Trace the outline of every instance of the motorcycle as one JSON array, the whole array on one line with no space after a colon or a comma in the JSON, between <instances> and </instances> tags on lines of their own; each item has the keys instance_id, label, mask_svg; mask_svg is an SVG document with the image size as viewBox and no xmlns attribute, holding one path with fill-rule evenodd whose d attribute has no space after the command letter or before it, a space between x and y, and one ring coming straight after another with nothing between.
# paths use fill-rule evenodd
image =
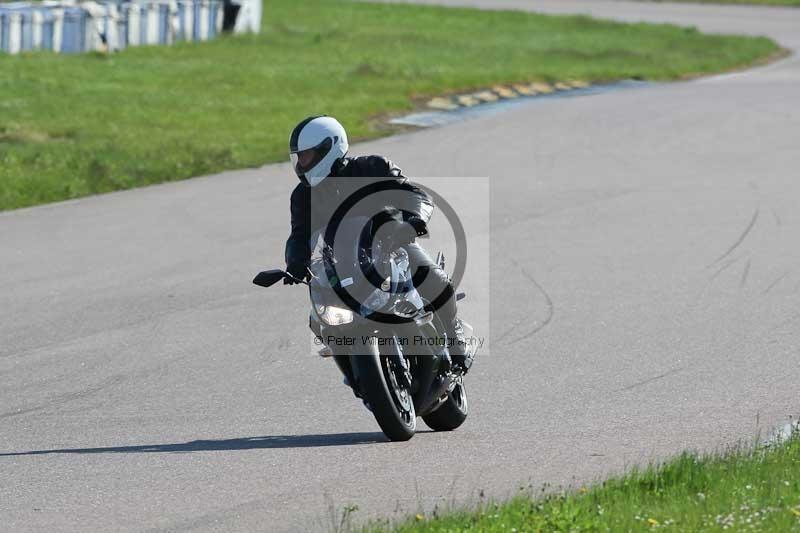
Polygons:
<instances>
[{"instance_id":1,"label":"motorcycle","mask_svg":"<svg viewBox=\"0 0 800 533\"><path fill-rule=\"evenodd\" d=\"M475 344L469 342L465 368L455 367L450 362L446 329L429 302L425 301L414 286L407 251L401 246L394 245L391 238L375 238L369 220L357 218L343 221L338 229L334 247L319 239L320 244L309 265L310 280L295 278L283 269L261 271L252 282L258 286L269 287L286 278L308 286L311 303L310 323L316 342L323 345L319 355L332 358L355 394L372 413L384 434L392 441L406 441L414 436L418 416L434 431L450 431L462 426L469 412L464 376L475 357ZM462 321L465 337L471 339L473 331L470 325ZM444 269L444 256L439 253L435 262ZM464 299L465 293L457 293L457 300Z\"/></svg>"}]
</instances>

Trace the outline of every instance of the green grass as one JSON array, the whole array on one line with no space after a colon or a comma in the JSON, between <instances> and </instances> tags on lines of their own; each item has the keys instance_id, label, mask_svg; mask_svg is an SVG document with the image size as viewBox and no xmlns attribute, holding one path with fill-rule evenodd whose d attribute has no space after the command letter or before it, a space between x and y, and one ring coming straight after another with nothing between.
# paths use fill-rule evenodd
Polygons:
<instances>
[{"instance_id":1,"label":"green grass","mask_svg":"<svg viewBox=\"0 0 800 533\"><path fill-rule=\"evenodd\" d=\"M751 5L761 5L784 6L796 7L800 5L800 0L643 0L641 1L662 2L673 2L696 3L728 4Z\"/></svg>"},{"instance_id":2,"label":"green grass","mask_svg":"<svg viewBox=\"0 0 800 533\"><path fill-rule=\"evenodd\" d=\"M785 444L745 451L735 450L719 455L700 456L686 453L662 465L639 470L588 488L537 497L525 494L503 504L483 504L476 510L456 512L435 517L418 517L393 528L379 525L367 526L368 532L393 531L397 533L428 532L456 532L641 531L657 529L684 532L717 531L753 531L776 532L800 531L800 439L796 438Z\"/></svg>"},{"instance_id":3,"label":"green grass","mask_svg":"<svg viewBox=\"0 0 800 533\"><path fill-rule=\"evenodd\" d=\"M563 17L404 5L376 5L327 0L271 0L266 4L263 34L221 38L204 44L183 43L172 47L141 47L110 56L91 54L67 56L45 53L0 57L0 209L8 209L195 176L233 168L249 167L287 159L287 138L292 127L305 116L324 113L339 117L356 141L388 133L378 117L414 108L412 98L503 82L571 79L610 80L625 78L668 80L740 67L774 54L779 48L767 38L708 36L691 29L664 25L620 24L581 16Z\"/></svg>"}]
</instances>

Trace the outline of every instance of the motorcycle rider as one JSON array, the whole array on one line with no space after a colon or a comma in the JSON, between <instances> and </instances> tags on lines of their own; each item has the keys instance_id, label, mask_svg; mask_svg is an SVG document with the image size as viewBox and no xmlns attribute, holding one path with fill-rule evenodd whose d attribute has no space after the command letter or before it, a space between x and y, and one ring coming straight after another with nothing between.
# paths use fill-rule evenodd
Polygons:
<instances>
[{"instance_id":1,"label":"motorcycle rider","mask_svg":"<svg viewBox=\"0 0 800 533\"><path fill-rule=\"evenodd\" d=\"M436 311L445 325L452 364L467 370L466 347L460 322L457 318L457 309L455 293L448 276L420 245L415 242L416 237L428 234L427 224L432 214L433 204L428 194L408 181L397 166L382 156L347 157L349 146L345 129L336 119L326 116L312 116L299 123L290 136L290 156L295 171L301 183L293 190L290 201L291 233L287 241L285 255L287 272L299 279L308 279L310 272L308 268L313 245L311 237L330 222L339 207L358 191L370 193L384 190L388 187L397 193L392 195L391 215L386 223L386 233L391 236L394 245L404 247L408 254L416 288L427 301L441 303ZM293 284L293 280L285 278L284 283ZM417 279L425 279L418 286Z\"/></svg>"}]
</instances>

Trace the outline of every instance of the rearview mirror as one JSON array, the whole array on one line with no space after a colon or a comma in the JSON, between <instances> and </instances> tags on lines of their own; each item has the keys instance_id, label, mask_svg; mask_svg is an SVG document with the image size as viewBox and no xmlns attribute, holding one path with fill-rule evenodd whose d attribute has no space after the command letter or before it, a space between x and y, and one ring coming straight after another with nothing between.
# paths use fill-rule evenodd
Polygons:
<instances>
[{"instance_id":1,"label":"rearview mirror","mask_svg":"<svg viewBox=\"0 0 800 533\"><path fill-rule=\"evenodd\" d=\"M270 270L261 272L253 279L253 283L260 286L265 287L269 287L273 285L285 277L286 277L286 273L283 270L277 269Z\"/></svg>"}]
</instances>

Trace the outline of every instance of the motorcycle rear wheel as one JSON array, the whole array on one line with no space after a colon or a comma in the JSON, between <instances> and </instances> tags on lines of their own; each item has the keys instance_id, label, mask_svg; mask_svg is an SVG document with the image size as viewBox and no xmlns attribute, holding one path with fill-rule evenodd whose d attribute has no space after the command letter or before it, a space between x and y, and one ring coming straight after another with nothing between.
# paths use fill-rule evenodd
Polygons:
<instances>
[{"instance_id":1,"label":"motorcycle rear wheel","mask_svg":"<svg viewBox=\"0 0 800 533\"><path fill-rule=\"evenodd\" d=\"M406 441L414 436L416 429L416 413L410 391L399 384L392 363L388 357L379 354L376 346L363 345L359 349L357 354L351 355L351 364L358 380L358 384L362 397L369 405L375 418L384 434L392 441Z\"/></svg>"},{"instance_id":2,"label":"motorcycle rear wheel","mask_svg":"<svg viewBox=\"0 0 800 533\"><path fill-rule=\"evenodd\" d=\"M459 382L455 386L448 394L447 400L438 408L434 411L422 417L425 423L434 431L451 431L461 426L468 416L469 409L466 392L463 383Z\"/></svg>"}]
</instances>

